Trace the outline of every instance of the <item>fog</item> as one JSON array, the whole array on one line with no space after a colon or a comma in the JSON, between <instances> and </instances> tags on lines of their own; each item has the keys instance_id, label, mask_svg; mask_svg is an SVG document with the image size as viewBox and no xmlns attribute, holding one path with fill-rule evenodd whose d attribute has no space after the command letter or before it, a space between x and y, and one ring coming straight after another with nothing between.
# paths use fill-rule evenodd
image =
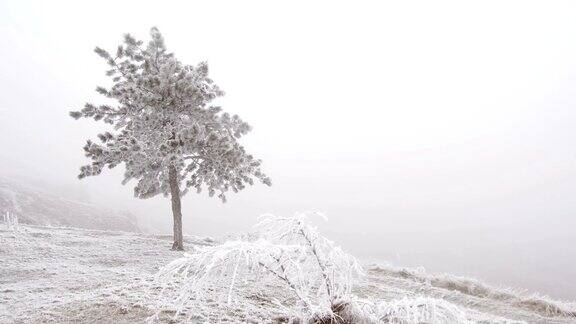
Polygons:
<instances>
[{"instance_id":1,"label":"fog","mask_svg":"<svg viewBox=\"0 0 576 324\"><path fill-rule=\"evenodd\" d=\"M237 113L254 128L241 142L263 162L264 170L272 178L273 187L257 185L230 197L228 203L191 192L183 198L185 234L216 236L249 230L259 215L268 212L284 214L308 210L324 211L330 221L318 223L323 232L357 256L369 260L475 277L494 284L521 288L567 299L576 299L576 217L576 19L576 2L508 1L459 2L273 2L43 1L0 1L0 175L20 177L56 188L73 197L131 211L148 231L169 233L171 226L170 200L160 197L147 200L134 199L131 184L121 186L122 166L92 178L78 181L79 166L86 163L81 146L102 130L103 124L70 119L67 111L80 109L86 102L101 102L95 86L108 84L105 62L92 51L95 46L114 50L127 32L147 41L149 28L156 25L164 35L168 49L187 65L208 60L211 77L227 94L217 102L228 112Z\"/></svg>"}]
</instances>

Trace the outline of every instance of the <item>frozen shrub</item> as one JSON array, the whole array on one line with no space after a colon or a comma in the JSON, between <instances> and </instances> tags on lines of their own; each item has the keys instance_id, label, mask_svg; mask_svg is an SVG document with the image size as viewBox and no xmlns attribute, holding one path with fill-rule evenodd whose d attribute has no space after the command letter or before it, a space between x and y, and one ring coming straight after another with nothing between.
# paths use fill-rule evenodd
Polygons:
<instances>
[{"instance_id":1,"label":"frozen shrub","mask_svg":"<svg viewBox=\"0 0 576 324\"><path fill-rule=\"evenodd\" d=\"M261 284L263 280L279 284L292 295L295 301L292 305L278 305L291 318L306 322L338 322L346 320L342 316L350 306L351 292L355 279L361 274L361 268L356 260L331 241L319 234L316 228L310 224L309 218L313 213L300 213L290 217L277 217L273 215L264 215L256 226L260 235L259 239L251 242L245 241L230 241L220 245L200 248L196 251L172 262L160 270L156 277L156 284L162 291L163 308L173 308L177 316L186 312L190 317L195 315L190 312L192 304L197 309L207 302L231 304L240 303L238 286L256 278Z\"/></svg>"}]
</instances>

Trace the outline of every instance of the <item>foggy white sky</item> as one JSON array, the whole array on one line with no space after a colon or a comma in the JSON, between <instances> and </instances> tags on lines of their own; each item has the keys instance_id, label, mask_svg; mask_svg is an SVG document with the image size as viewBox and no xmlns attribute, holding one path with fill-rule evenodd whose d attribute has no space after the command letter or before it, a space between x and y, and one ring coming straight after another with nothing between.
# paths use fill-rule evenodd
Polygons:
<instances>
[{"instance_id":1,"label":"foggy white sky","mask_svg":"<svg viewBox=\"0 0 576 324\"><path fill-rule=\"evenodd\" d=\"M227 204L190 193L183 201L185 233L215 235L246 230L263 212L286 213L311 209L327 212L331 222L321 225L330 236L357 255L411 266L422 265L432 270L471 275L497 283L520 286L566 298L576 299L576 255L574 234L576 199L576 3L568 1L396 2L273 2L47 1L0 1L0 174L26 174L34 180L57 185L79 197L134 212L153 231L168 231L171 220L169 201L162 198L143 201L132 198L132 187L120 185L122 168L79 182L76 178L79 166L86 162L81 149L86 139L96 135L103 125L88 121L74 121L66 114L83 106L85 102L101 100L94 90L97 85L107 85L104 62L92 51L95 46L114 49L127 31L147 41L149 27L159 26L169 49L188 65L207 59L211 76L227 93L220 103L226 111L237 113L255 129L243 139L247 147L264 161L264 168L273 180L273 187L256 186L230 198Z\"/></svg>"}]
</instances>

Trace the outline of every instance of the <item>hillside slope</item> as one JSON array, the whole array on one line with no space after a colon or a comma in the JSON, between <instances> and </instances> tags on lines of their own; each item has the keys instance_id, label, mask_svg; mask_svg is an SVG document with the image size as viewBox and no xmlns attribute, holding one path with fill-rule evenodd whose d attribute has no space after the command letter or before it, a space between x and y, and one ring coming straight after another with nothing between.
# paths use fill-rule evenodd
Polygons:
<instances>
[{"instance_id":1,"label":"hillside slope","mask_svg":"<svg viewBox=\"0 0 576 324\"><path fill-rule=\"evenodd\" d=\"M125 212L121 212L95 205L67 198L47 189L17 181L0 178L0 219L6 211L17 214L20 223L33 225L56 226L69 226L89 229L112 230L131 231L140 232L135 217Z\"/></svg>"},{"instance_id":2,"label":"hillside slope","mask_svg":"<svg viewBox=\"0 0 576 324\"><path fill-rule=\"evenodd\" d=\"M8 230L0 223L0 319L0 323L25 322L47 322L68 323L72 322L115 323L143 322L155 314L153 293L149 285L153 275L161 266L181 256L179 252L170 251L170 236L135 233L31 226L22 226L19 231ZM447 276L436 276L420 272L383 266L367 266L367 277L354 289L359 296L379 300L395 301L419 296L447 300L461 310L472 323L508 323L515 322L542 323L576 323L575 304L564 304L543 298L517 295L512 292L494 289L472 280ZM262 286L255 282L245 283L245 298L242 304L229 306L216 303L211 304L202 309L203 317L211 322L267 322L279 315L274 300L287 301L285 289L272 285ZM193 251L195 246L217 244L213 240L187 237L186 242L188 249ZM169 322L171 312L161 312L154 322Z\"/></svg>"}]
</instances>

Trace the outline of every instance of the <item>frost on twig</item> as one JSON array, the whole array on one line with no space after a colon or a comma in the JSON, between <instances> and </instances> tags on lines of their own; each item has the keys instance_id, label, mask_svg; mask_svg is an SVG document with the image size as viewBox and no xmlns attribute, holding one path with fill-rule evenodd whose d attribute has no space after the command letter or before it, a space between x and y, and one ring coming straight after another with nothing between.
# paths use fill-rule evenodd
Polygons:
<instances>
[{"instance_id":1,"label":"frost on twig","mask_svg":"<svg viewBox=\"0 0 576 324\"><path fill-rule=\"evenodd\" d=\"M358 262L331 241L320 235L315 227L310 224L309 219L312 213L300 213L290 217L277 217L273 215L263 215L256 227L259 233L259 239L252 241L229 241L220 245L200 248L196 253L185 255L167 265L158 272L155 283L160 292L161 309L172 309L176 316L187 314L189 318L195 316L204 316L200 310L210 303L229 306L245 302L245 295L254 293L255 281L260 286L283 291L278 296L285 296L281 302L276 296L264 297L278 310L290 317L310 321L322 322L329 318L338 318L340 313L346 306L355 280L362 272Z\"/></svg>"}]
</instances>

